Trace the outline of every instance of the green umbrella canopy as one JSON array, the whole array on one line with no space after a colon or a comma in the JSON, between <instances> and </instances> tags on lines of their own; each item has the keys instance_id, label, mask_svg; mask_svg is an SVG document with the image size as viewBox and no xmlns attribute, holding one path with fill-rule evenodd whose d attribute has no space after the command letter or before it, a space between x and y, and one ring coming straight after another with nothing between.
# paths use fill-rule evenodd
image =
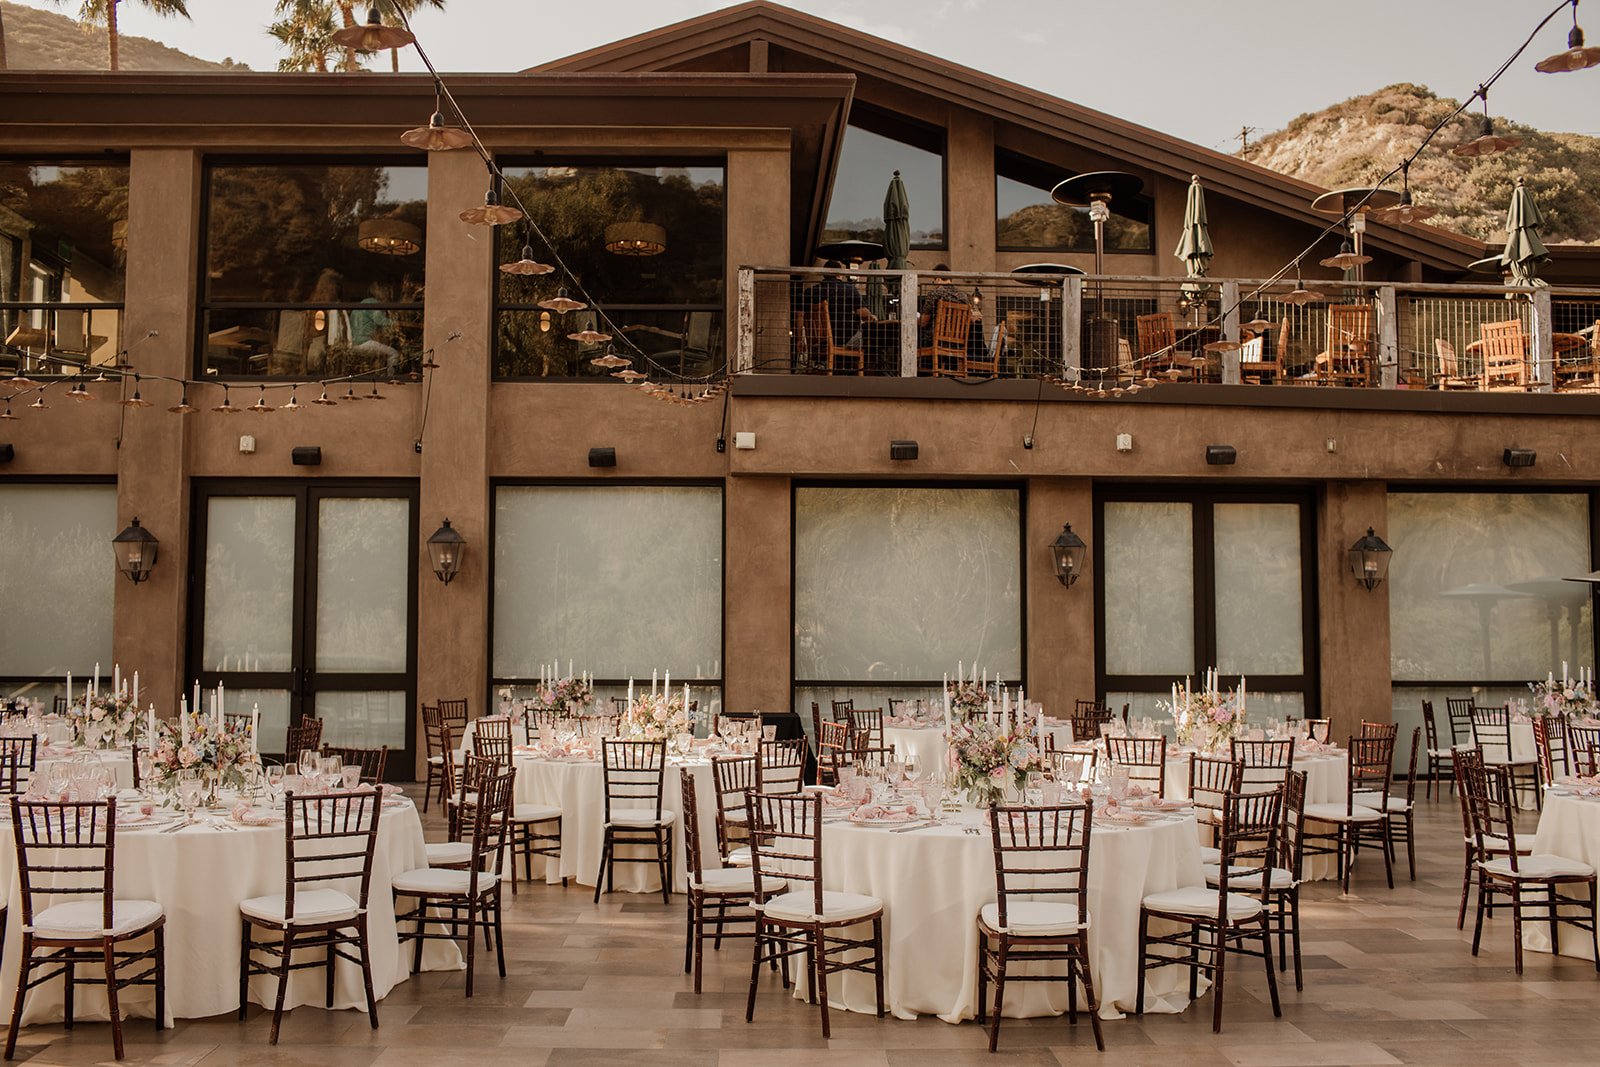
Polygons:
<instances>
[{"instance_id":1,"label":"green umbrella canopy","mask_svg":"<svg viewBox=\"0 0 1600 1067\"><path fill-rule=\"evenodd\" d=\"M900 172L896 169L888 186L883 207L883 215L885 230L884 244L889 270L909 270L910 233L909 200Z\"/></svg>"},{"instance_id":2,"label":"green umbrella canopy","mask_svg":"<svg viewBox=\"0 0 1600 1067\"><path fill-rule=\"evenodd\" d=\"M1187 194L1185 212L1179 242L1174 253L1185 265L1188 278L1206 277L1214 251L1209 231L1203 188L1197 175L1192 177ZM1192 297L1202 294L1206 289L1199 286L1185 286L1183 292Z\"/></svg>"},{"instance_id":3,"label":"green umbrella canopy","mask_svg":"<svg viewBox=\"0 0 1600 1067\"><path fill-rule=\"evenodd\" d=\"M1507 239L1501 258L1510 270L1512 285L1532 285L1541 284L1537 276L1537 264L1549 259L1547 250L1539 235L1539 230L1543 223L1542 215L1531 192L1526 189L1523 178L1518 178L1509 206L1506 223Z\"/></svg>"}]
</instances>

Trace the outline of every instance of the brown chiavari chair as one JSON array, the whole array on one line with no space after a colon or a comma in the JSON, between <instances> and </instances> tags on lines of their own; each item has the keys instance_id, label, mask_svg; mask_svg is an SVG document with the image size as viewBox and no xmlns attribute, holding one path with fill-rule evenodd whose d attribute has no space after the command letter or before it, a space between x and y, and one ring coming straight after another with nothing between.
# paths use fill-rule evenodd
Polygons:
<instances>
[{"instance_id":1,"label":"brown chiavari chair","mask_svg":"<svg viewBox=\"0 0 1600 1067\"><path fill-rule=\"evenodd\" d=\"M1278 840L1281 829L1283 792L1229 794L1224 800L1217 883L1215 888L1187 887L1145 896L1140 908L1139 963L1136 1012L1143 1015L1146 968L1186 964L1190 969L1190 997L1197 997L1199 972L1205 971L1212 977L1213 1032L1221 1032L1227 956L1230 952L1264 960L1273 1014L1281 1016L1270 938L1269 914L1272 873L1278 854ZM1151 919L1184 925L1182 932L1151 934ZM1151 946L1179 950L1187 959L1149 951ZM1249 946L1259 938L1259 949Z\"/></svg>"},{"instance_id":2,"label":"brown chiavari chair","mask_svg":"<svg viewBox=\"0 0 1600 1067\"><path fill-rule=\"evenodd\" d=\"M1414 812L1414 797L1418 757L1421 741L1421 726L1413 729L1411 753L1405 797L1391 794L1384 796L1368 791L1356 791L1355 802L1384 812L1390 824L1389 848L1393 851L1395 832L1403 833L1408 851L1410 880L1416 881L1415 859Z\"/></svg>"},{"instance_id":3,"label":"brown chiavari chair","mask_svg":"<svg viewBox=\"0 0 1600 1067\"><path fill-rule=\"evenodd\" d=\"M808 749L806 739L800 738L759 742L757 763L755 769L755 790L764 793L793 793L802 791Z\"/></svg>"},{"instance_id":4,"label":"brown chiavari chair","mask_svg":"<svg viewBox=\"0 0 1600 1067\"><path fill-rule=\"evenodd\" d=\"M300 752L308 750L315 752L320 750L324 722L314 716L304 715L286 729L285 754L288 761L296 760Z\"/></svg>"},{"instance_id":5,"label":"brown chiavari chair","mask_svg":"<svg viewBox=\"0 0 1600 1067\"><path fill-rule=\"evenodd\" d=\"M614 696L611 698L612 710L612 714L619 716L625 715L628 710L628 699L624 696Z\"/></svg>"},{"instance_id":6,"label":"brown chiavari chair","mask_svg":"<svg viewBox=\"0 0 1600 1067\"><path fill-rule=\"evenodd\" d=\"M53 698L52 705L52 710L55 715L65 715L68 706L66 697L58 695Z\"/></svg>"},{"instance_id":7,"label":"brown chiavari chair","mask_svg":"<svg viewBox=\"0 0 1600 1067\"><path fill-rule=\"evenodd\" d=\"M506 977L500 885L512 802L514 771L482 759L477 764L489 770L476 781L478 801L473 812L468 861L462 868L423 867L394 876L390 884L395 900L395 918L399 942L413 942L412 974L419 973L425 940L464 941L466 958L465 997L473 997L476 934L481 927L486 941L493 938L501 978ZM416 901L408 910L401 907L402 897ZM403 923L414 923L412 932L399 932ZM440 927L436 932L428 932L429 925Z\"/></svg>"},{"instance_id":8,"label":"brown chiavari chair","mask_svg":"<svg viewBox=\"0 0 1600 1067\"><path fill-rule=\"evenodd\" d=\"M388 747L369 748L334 746L324 744L321 749L323 756L339 756L345 767L358 766L361 772L360 781L377 785L383 782L387 763Z\"/></svg>"},{"instance_id":9,"label":"brown chiavari chair","mask_svg":"<svg viewBox=\"0 0 1600 1067\"><path fill-rule=\"evenodd\" d=\"M1242 764L1242 773L1238 790L1245 792L1271 791L1284 788L1292 772L1296 746L1294 739L1272 740L1252 740L1232 739L1231 752L1234 759Z\"/></svg>"},{"instance_id":10,"label":"brown chiavari chair","mask_svg":"<svg viewBox=\"0 0 1600 1067\"><path fill-rule=\"evenodd\" d=\"M787 959L803 955L808 968L808 1000L820 1005L823 1038L830 1038L828 975L849 970L874 975L878 1018L884 1017L882 902L873 896L823 890L821 796L817 794L767 794L747 793L747 822L751 831L756 921L746 1021L752 1022L761 964L782 961L787 975ZM779 878L797 887L776 895L765 891L767 878ZM870 938L846 936L845 930L871 922Z\"/></svg>"},{"instance_id":11,"label":"brown chiavari chair","mask_svg":"<svg viewBox=\"0 0 1600 1067\"><path fill-rule=\"evenodd\" d=\"M837 785L839 768L850 761L852 753L852 728L848 722L818 721L817 726L817 785Z\"/></svg>"},{"instance_id":12,"label":"brown chiavari chair","mask_svg":"<svg viewBox=\"0 0 1600 1067\"><path fill-rule=\"evenodd\" d=\"M1557 717L1535 716L1531 722L1542 785L1553 784L1557 778L1572 773L1568 750L1565 718Z\"/></svg>"},{"instance_id":13,"label":"brown chiavari chair","mask_svg":"<svg viewBox=\"0 0 1600 1067\"><path fill-rule=\"evenodd\" d=\"M712 759L713 783L717 804L716 826L719 852L724 863L733 866L745 866L749 865L748 830L746 824L747 812L744 798L746 793L756 788L757 755L742 756L719 756Z\"/></svg>"},{"instance_id":14,"label":"brown chiavari chair","mask_svg":"<svg viewBox=\"0 0 1600 1067\"><path fill-rule=\"evenodd\" d=\"M845 716L851 727L854 736L862 739L862 743L867 747L876 748L886 747L884 737L883 712L881 708L869 709L852 709L846 711Z\"/></svg>"},{"instance_id":15,"label":"brown chiavari chair","mask_svg":"<svg viewBox=\"0 0 1600 1067\"><path fill-rule=\"evenodd\" d=\"M447 799L448 816L445 842L429 842L425 846L428 865L435 868L452 867L464 867L472 858L470 843L462 839L465 832L475 822L480 782L493 772L497 765L494 760L473 754L466 754L461 760L459 773L452 759L451 768L457 779L456 792Z\"/></svg>"},{"instance_id":16,"label":"brown chiavari chair","mask_svg":"<svg viewBox=\"0 0 1600 1067\"><path fill-rule=\"evenodd\" d=\"M451 724L459 737L464 731L469 718L468 711L468 701L465 697L457 699L441 699L438 703L444 721Z\"/></svg>"},{"instance_id":17,"label":"brown chiavari chair","mask_svg":"<svg viewBox=\"0 0 1600 1067\"><path fill-rule=\"evenodd\" d=\"M531 884L534 880L533 859L537 856L560 862L563 836L564 810L558 805L513 803L510 812L510 826L507 846L513 895L518 892L518 861L522 861L523 875ZM560 881L564 888L568 883L568 877L563 874Z\"/></svg>"},{"instance_id":18,"label":"brown chiavari chair","mask_svg":"<svg viewBox=\"0 0 1600 1067\"><path fill-rule=\"evenodd\" d=\"M1090 701L1079 700L1072 716L1073 737L1075 741L1092 741L1101 737L1101 727L1112 722L1113 713L1107 708Z\"/></svg>"},{"instance_id":19,"label":"brown chiavari chair","mask_svg":"<svg viewBox=\"0 0 1600 1067\"><path fill-rule=\"evenodd\" d=\"M1480 844L1473 831L1472 817L1466 792L1463 786L1458 793L1462 819L1465 860L1458 917L1458 930L1463 929L1476 866L1481 861L1506 855L1510 846L1507 841L1489 838L1483 843L1487 850L1480 853ZM1453 750L1453 779L1459 784L1469 777L1484 777L1484 767L1481 751L1474 746ZM1531 848L1518 846L1519 856L1531 855ZM1480 788L1480 792L1490 787L1485 783Z\"/></svg>"},{"instance_id":20,"label":"brown chiavari chair","mask_svg":"<svg viewBox=\"0 0 1600 1067\"><path fill-rule=\"evenodd\" d=\"M24 794L29 786L23 777L24 768L19 758L13 753L0 750L0 795L18 796ZM0 930L3 930L3 911L0 911ZM139 787L136 780L135 788Z\"/></svg>"},{"instance_id":21,"label":"brown chiavari chair","mask_svg":"<svg viewBox=\"0 0 1600 1067\"><path fill-rule=\"evenodd\" d=\"M371 1029L378 1028L368 940L368 901L381 806L380 791L358 791L306 796L288 794L285 799L285 892L248 899L239 904L242 920L240 950L239 1019L245 1018L251 976L276 975L277 991L269 1041L277 1045L290 970L321 967L326 970L326 1007L333 1008L335 963L342 958L361 969ZM320 958L293 962L295 950L321 949ZM355 896L334 885L355 882L359 887ZM254 932L257 927L277 935L276 939L258 939Z\"/></svg>"},{"instance_id":22,"label":"brown chiavari chair","mask_svg":"<svg viewBox=\"0 0 1600 1067\"><path fill-rule=\"evenodd\" d=\"M501 716L485 716L473 721L473 754L491 759L504 768L511 768L512 739L510 718Z\"/></svg>"},{"instance_id":23,"label":"brown chiavari chair","mask_svg":"<svg viewBox=\"0 0 1600 1067\"><path fill-rule=\"evenodd\" d=\"M0 792L15 794L25 793L37 768L37 737L31 735L22 737L0 737L0 758L6 762L5 781Z\"/></svg>"},{"instance_id":24,"label":"brown chiavari chair","mask_svg":"<svg viewBox=\"0 0 1600 1067\"><path fill-rule=\"evenodd\" d=\"M678 813L662 807L666 749L666 740L650 741L607 738L602 741L605 805L603 847L593 900L598 903L603 885L607 893L614 890L614 868L617 863L654 863L659 869L663 903L669 903L672 886L672 828ZM618 855L618 849L630 846L648 846L654 851L651 857Z\"/></svg>"},{"instance_id":25,"label":"brown chiavari chair","mask_svg":"<svg viewBox=\"0 0 1600 1067\"><path fill-rule=\"evenodd\" d=\"M1049 758L1056 779L1066 785L1074 785L1095 781L1098 755L1098 749L1092 748L1085 752L1051 750Z\"/></svg>"},{"instance_id":26,"label":"brown chiavari chair","mask_svg":"<svg viewBox=\"0 0 1600 1067\"><path fill-rule=\"evenodd\" d=\"M1474 707L1472 714L1473 742L1482 750L1485 767L1503 769L1515 791L1520 780L1533 792L1536 808L1542 809L1542 791L1539 786L1539 773L1537 759L1520 759L1514 756L1510 733L1510 714L1508 706L1494 707Z\"/></svg>"},{"instance_id":27,"label":"brown chiavari chair","mask_svg":"<svg viewBox=\"0 0 1600 1067\"><path fill-rule=\"evenodd\" d=\"M1110 765L1125 767L1128 771L1130 783L1135 783L1152 788L1157 796L1164 795L1165 785L1167 737L1162 735L1154 738L1109 737L1105 739L1107 757Z\"/></svg>"},{"instance_id":28,"label":"brown chiavari chair","mask_svg":"<svg viewBox=\"0 0 1600 1067\"><path fill-rule=\"evenodd\" d=\"M155 992L155 1025L158 1032L165 1027L164 912L156 901L118 898L115 891L116 802L30 802L13 795L10 802L22 914L21 960L11 1021L4 1056L8 1061L14 1057L27 992L57 977L65 976L64 1025L69 1031L74 1025L75 968L82 965L103 966L115 1057L120 1060L124 1052L119 992L130 985L152 985ZM149 934L152 947L140 949L122 947ZM130 975L124 972L148 963L148 967ZM49 903L56 897L67 897L66 903Z\"/></svg>"},{"instance_id":29,"label":"brown chiavari chair","mask_svg":"<svg viewBox=\"0 0 1600 1067\"><path fill-rule=\"evenodd\" d=\"M1362 737L1383 737L1398 741L1399 724L1364 720L1360 723Z\"/></svg>"},{"instance_id":30,"label":"brown chiavari chair","mask_svg":"<svg viewBox=\"0 0 1600 1067\"><path fill-rule=\"evenodd\" d=\"M1300 884L1303 880L1303 862L1301 857L1300 840L1304 830L1304 808L1307 775L1303 772L1291 772L1284 788L1283 820L1279 835L1278 856L1268 878L1269 924L1278 941L1278 969L1280 973L1288 968L1288 945L1292 942L1296 991L1303 990L1303 972L1298 904ZM1220 865L1208 864L1204 869L1209 885L1217 886L1220 876ZM1235 887L1248 890L1256 889L1258 877L1242 876L1235 879Z\"/></svg>"},{"instance_id":31,"label":"brown chiavari chair","mask_svg":"<svg viewBox=\"0 0 1600 1067\"><path fill-rule=\"evenodd\" d=\"M1552 954L1560 954L1559 930L1563 922L1590 934L1598 972L1600 968L1600 939L1597 935L1596 870L1587 863L1547 854L1523 854L1517 845L1513 783L1506 767L1485 764L1482 774L1475 774L1461 783L1478 852L1486 856L1490 847L1503 840L1507 846L1505 853L1490 859L1479 859L1475 866L1479 890L1472 949L1473 957L1479 954L1484 917L1501 908L1512 911L1515 972L1523 974L1522 928L1524 921L1548 923ZM1562 887L1587 887L1587 900L1561 895Z\"/></svg>"},{"instance_id":32,"label":"brown chiavari chair","mask_svg":"<svg viewBox=\"0 0 1600 1067\"><path fill-rule=\"evenodd\" d=\"M750 867L724 867L719 856L716 866L708 866L704 858L698 820L698 800L694 775L689 769L679 767L683 809L684 843L687 874L687 903L685 973L693 973L695 994L701 993L705 940L713 940L715 948L719 949L723 938L754 937L754 930L744 925L754 923L754 913L750 908L755 896L754 873ZM768 894L780 893L785 886L781 878L767 877L765 887ZM708 932L708 920L713 929Z\"/></svg>"},{"instance_id":33,"label":"brown chiavari chair","mask_svg":"<svg viewBox=\"0 0 1600 1067\"><path fill-rule=\"evenodd\" d=\"M854 710L853 698L844 700L835 700L831 702L833 717L837 720L848 716L849 713Z\"/></svg>"},{"instance_id":34,"label":"brown chiavari chair","mask_svg":"<svg viewBox=\"0 0 1600 1067\"><path fill-rule=\"evenodd\" d=\"M252 714L234 713L224 713L223 717L225 729L231 733L248 733L253 720Z\"/></svg>"},{"instance_id":35,"label":"brown chiavari chair","mask_svg":"<svg viewBox=\"0 0 1600 1067\"><path fill-rule=\"evenodd\" d=\"M1566 745L1568 761L1572 772L1593 776L1597 773L1595 757L1596 749L1600 749L1600 726L1587 726L1569 721L1566 728Z\"/></svg>"},{"instance_id":36,"label":"brown chiavari chair","mask_svg":"<svg viewBox=\"0 0 1600 1067\"><path fill-rule=\"evenodd\" d=\"M1427 752L1428 785L1424 796L1431 800L1435 784L1440 778L1441 772L1448 770L1452 773L1450 788L1454 792L1453 762L1451 757L1456 745L1453 733L1448 746L1441 743L1432 702L1424 700L1422 706Z\"/></svg>"},{"instance_id":37,"label":"brown chiavari chair","mask_svg":"<svg viewBox=\"0 0 1600 1067\"><path fill-rule=\"evenodd\" d=\"M977 1019L989 1025L989 1051L996 1052L1007 981L1067 983L1069 1022L1077 1024L1077 981L1081 979L1097 1049L1104 1051L1088 943L1089 917L1087 897L1093 808L1081 803L1046 807L993 806L990 811L997 894L996 902L981 906L977 919L979 933ZM1023 974L1007 974L1011 964L1032 965L1066 962L1066 974L1046 973L1036 965ZM988 1020L987 985L994 982L993 1018Z\"/></svg>"},{"instance_id":38,"label":"brown chiavari chair","mask_svg":"<svg viewBox=\"0 0 1600 1067\"><path fill-rule=\"evenodd\" d=\"M1377 845L1383 856L1388 886L1393 889L1393 840L1387 810L1392 773L1393 741L1389 739L1352 737L1349 741L1346 802L1310 804L1306 805L1306 818L1312 824L1305 833L1306 855L1332 855L1336 857L1343 891L1348 895L1351 870L1362 843L1369 842ZM1370 803L1363 803L1356 798L1363 794Z\"/></svg>"},{"instance_id":39,"label":"brown chiavari chair","mask_svg":"<svg viewBox=\"0 0 1600 1067\"><path fill-rule=\"evenodd\" d=\"M440 709L435 705L422 704L421 708L424 730L426 769L423 812L427 812L431 795L436 791L442 804L450 791L447 775L448 746L445 737L446 729Z\"/></svg>"},{"instance_id":40,"label":"brown chiavari chair","mask_svg":"<svg viewBox=\"0 0 1600 1067\"><path fill-rule=\"evenodd\" d=\"M1191 757L1189 765L1189 800L1194 807L1198 823L1209 828L1213 839L1221 826L1225 799L1228 795L1240 792L1243 771L1242 764L1236 760L1195 755ZM1201 863L1215 865L1221 863L1221 850L1213 845L1201 847Z\"/></svg>"},{"instance_id":41,"label":"brown chiavari chair","mask_svg":"<svg viewBox=\"0 0 1600 1067\"><path fill-rule=\"evenodd\" d=\"M1476 703L1472 697L1459 698L1449 697L1446 702L1451 731L1452 746L1458 746L1476 744L1473 726L1473 711Z\"/></svg>"}]
</instances>

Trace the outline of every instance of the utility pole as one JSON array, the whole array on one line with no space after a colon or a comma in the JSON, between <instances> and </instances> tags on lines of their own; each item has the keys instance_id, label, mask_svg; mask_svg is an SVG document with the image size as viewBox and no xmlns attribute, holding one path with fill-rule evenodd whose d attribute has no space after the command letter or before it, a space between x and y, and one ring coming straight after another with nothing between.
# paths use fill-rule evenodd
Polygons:
<instances>
[{"instance_id":1,"label":"utility pole","mask_svg":"<svg viewBox=\"0 0 1600 1067\"><path fill-rule=\"evenodd\" d=\"M1242 157L1247 153L1249 145L1249 137L1253 132L1258 132L1258 128L1244 125L1237 136L1241 146L1239 152Z\"/></svg>"}]
</instances>

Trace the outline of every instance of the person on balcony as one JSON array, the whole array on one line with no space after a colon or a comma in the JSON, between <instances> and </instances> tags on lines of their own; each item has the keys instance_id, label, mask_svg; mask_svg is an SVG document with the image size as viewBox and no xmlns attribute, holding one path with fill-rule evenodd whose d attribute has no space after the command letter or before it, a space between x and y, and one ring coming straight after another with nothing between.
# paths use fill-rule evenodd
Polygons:
<instances>
[{"instance_id":1,"label":"person on balcony","mask_svg":"<svg viewBox=\"0 0 1600 1067\"><path fill-rule=\"evenodd\" d=\"M970 298L948 279L942 279L919 292L917 324L919 346L926 347L932 344L933 324L939 302L966 304ZM972 322L980 346L982 342L981 322L981 309L974 304L972 308ZM950 272L949 264L941 263L934 266L934 272Z\"/></svg>"},{"instance_id":2,"label":"person on balcony","mask_svg":"<svg viewBox=\"0 0 1600 1067\"><path fill-rule=\"evenodd\" d=\"M828 305L830 325L834 342L838 346L848 346L860 331L863 323L872 321L873 317L859 288L842 274L827 274L822 280L805 291L802 306L809 309L824 301ZM829 260L823 266L829 270L842 270L842 265L837 260Z\"/></svg>"}]
</instances>

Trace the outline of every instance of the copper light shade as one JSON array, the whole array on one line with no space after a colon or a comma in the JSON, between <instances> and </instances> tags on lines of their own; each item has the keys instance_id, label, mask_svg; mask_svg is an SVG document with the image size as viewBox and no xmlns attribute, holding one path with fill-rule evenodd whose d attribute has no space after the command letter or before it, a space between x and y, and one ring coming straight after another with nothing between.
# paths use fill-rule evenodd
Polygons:
<instances>
[{"instance_id":1,"label":"copper light shade","mask_svg":"<svg viewBox=\"0 0 1600 1067\"><path fill-rule=\"evenodd\" d=\"M415 36L403 27L383 25L375 8L369 8L366 22L360 25L342 28L331 35L330 43L336 47L352 49L359 52L368 53L403 48L415 43Z\"/></svg>"},{"instance_id":2,"label":"copper light shade","mask_svg":"<svg viewBox=\"0 0 1600 1067\"><path fill-rule=\"evenodd\" d=\"M1384 223L1394 224L1419 222L1437 215L1437 209L1424 205L1414 204L1408 188L1402 192L1401 201L1395 206L1378 210L1371 213Z\"/></svg>"},{"instance_id":3,"label":"copper light shade","mask_svg":"<svg viewBox=\"0 0 1600 1067\"><path fill-rule=\"evenodd\" d=\"M610 341L613 337L609 334L591 329L584 329L567 335L567 339L584 344L596 344Z\"/></svg>"},{"instance_id":4,"label":"copper light shade","mask_svg":"<svg viewBox=\"0 0 1600 1067\"><path fill-rule=\"evenodd\" d=\"M484 205L464 210L458 216L464 222L477 225L498 226L520 221L524 216L522 211L512 206L501 204L498 192L492 188L486 192Z\"/></svg>"},{"instance_id":5,"label":"copper light shade","mask_svg":"<svg viewBox=\"0 0 1600 1067\"><path fill-rule=\"evenodd\" d=\"M552 311L562 313L587 309L588 305L583 302L570 298L565 287L560 287L556 296L539 302L537 306Z\"/></svg>"},{"instance_id":6,"label":"copper light shade","mask_svg":"<svg viewBox=\"0 0 1600 1067\"><path fill-rule=\"evenodd\" d=\"M12 413L9 400L8 400L3 412L0 412L0 421L9 421L18 418Z\"/></svg>"},{"instance_id":7,"label":"copper light shade","mask_svg":"<svg viewBox=\"0 0 1600 1067\"><path fill-rule=\"evenodd\" d=\"M589 361L591 365L609 370L630 366L631 361L616 354L614 348L608 347L607 351L602 355L594 358Z\"/></svg>"},{"instance_id":8,"label":"copper light shade","mask_svg":"<svg viewBox=\"0 0 1600 1067\"><path fill-rule=\"evenodd\" d=\"M301 411L305 407L298 402L296 390L291 389L291 395L288 402L283 405L280 410L292 413Z\"/></svg>"},{"instance_id":9,"label":"copper light shade","mask_svg":"<svg viewBox=\"0 0 1600 1067\"><path fill-rule=\"evenodd\" d=\"M359 224L357 244L363 249L376 254L402 256L415 254L421 250L423 237L420 229L414 225L399 219L388 218L367 219Z\"/></svg>"},{"instance_id":10,"label":"copper light shade","mask_svg":"<svg viewBox=\"0 0 1600 1067\"><path fill-rule=\"evenodd\" d=\"M140 392L139 383L139 376L135 374L134 383L134 390L131 396L121 402L123 406L133 408L148 407L152 406L150 402L143 399Z\"/></svg>"},{"instance_id":11,"label":"copper light shade","mask_svg":"<svg viewBox=\"0 0 1600 1067\"><path fill-rule=\"evenodd\" d=\"M81 379L75 381L66 395L69 398L79 402L93 400L96 398L86 388Z\"/></svg>"},{"instance_id":12,"label":"copper light shade","mask_svg":"<svg viewBox=\"0 0 1600 1067\"><path fill-rule=\"evenodd\" d=\"M169 412L186 415L198 411L189 401L187 395L187 389L185 385L179 403L169 408Z\"/></svg>"},{"instance_id":13,"label":"copper light shade","mask_svg":"<svg viewBox=\"0 0 1600 1067\"><path fill-rule=\"evenodd\" d=\"M222 402L210 410L218 413L231 414L238 413L241 409L231 405L228 389L225 385Z\"/></svg>"},{"instance_id":14,"label":"copper light shade","mask_svg":"<svg viewBox=\"0 0 1600 1067\"><path fill-rule=\"evenodd\" d=\"M258 400L246 409L257 414L263 414L272 413L275 409L265 401L264 387L261 387L258 396Z\"/></svg>"},{"instance_id":15,"label":"copper light shade","mask_svg":"<svg viewBox=\"0 0 1600 1067\"><path fill-rule=\"evenodd\" d=\"M407 130L400 136L401 142L410 147L427 151L445 151L469 147L474 143L472 135L464 128L446 125L442 113L436 110L431 116L428 125Z\"/></svg>"},{"instance_id":16,"label":"copper light shade","mask_svg":"<svg viewBox=\"0 0 1600 1067\"><path fill-rule=\"evenodd\" d=\"M36 387L39 383L27 377L19 371L18 373L8 380L6 384L15 389L26 389Z\"/></svg>"},{"instance_id":17,"label":"copper light shade","mask_svg":"<svg viewBox=\"0 0 1600 1067\"><path fill-rule=\"evenodd\" d=\"M1341 245L1340 251L1336 254L1319 261L1321 265L1342 270L1346 270L1372 262L1372 257L1355 253L1349 241L1345 240Z\"/></svg>"},{"instance_id":18,"label":"copper light shade","mask_svg":"<svg viewBox=\"0 0 1600 1067\"><path fill-rule=\"evenodd\" d=\"M555 268L551 265L540 262L533 258L533 252L530 245L524 244L521 250L521 257L516 261L500 264L498 268L500 272L510 275L529 276L545 275L553 272Z\"/></svg>"},{"instance_id":19,"label":"copper light shade","mask_svg":"<svg viewBox=\"0 0 1600 1067\"><path fill-rule=\"evenodd\" d=\"M336 406L338 401L329 397L325 387L323 387L320 396L316 399L312 401L312 404L323 406Z\"/></svg>"},{"instance_id":20,"label":"copper light shade","mask_svg":"<svg viewBox=\"0 0 1600 1067\"><path fill-rule=\"evenodd\" d=\"M1523 143L1521 138L1500 136L1495 134L1492 120L1486 112L1483 118L1483 132L1475 139L1460 143L1451 148L1451 153L1459 157L1474 158L1496 154L1518 147Z\"/></svg>"},{"instance_id":21,"label":"copper light shade","mask_svg":"<svg viewBox=\"0 0 1600 1067\"><path fill-rule=\"evenodd\" d=\"M1207 343L1203 346L1203 350L1208 353L1222 353L1240 350L1243 346L1241 341L1227 339Z\"/></svg>"},{"instance_id":22,"label":"copper light shade","mask_svg":"<svg viewBox=\"0 0 1600 1067\"><path fill-rule=\"evenodd\" d=\"M42 410L46 409L47 405L45 404L42 392L30 406L30 408Z\"/></svg>"},{"instance_id":23,"label":"copper light shade","mask_svg":"<svg viewBox=\"0 0 1600 1067\"><path fill-rule=\"evenodd\" d=\"M644 379L649 375L631 369L613 372L612 376L630 383Z\"/></svg>"},{"instance_id":24,"label":"copper light shade","mask_svg":"<svg viewBox=\"0 0 1600 1067\"><path fill-rule=\"evenodd\" d=\"M666 249L666 231L662 226L648 222L633 221L614 223L607 226L604 239L606 250L614 254L629 256L652 256L662 254Z\"/></svg>"},{"instance_id":25,"label":"copper light shade","mask_svg":"<svg viewBox=\"0 0 1600 1067\"><path fill-rule=\"evenodd\" d=\"M1575 22L1568 36L1568 50L1551 56L1537 64L1535 69L1542 73L1574 72L1600 65L1600 47L1585 47L1583 31ZM1577 11L1574 6L1574 20Z\"/></svg>"}]
</instances>

